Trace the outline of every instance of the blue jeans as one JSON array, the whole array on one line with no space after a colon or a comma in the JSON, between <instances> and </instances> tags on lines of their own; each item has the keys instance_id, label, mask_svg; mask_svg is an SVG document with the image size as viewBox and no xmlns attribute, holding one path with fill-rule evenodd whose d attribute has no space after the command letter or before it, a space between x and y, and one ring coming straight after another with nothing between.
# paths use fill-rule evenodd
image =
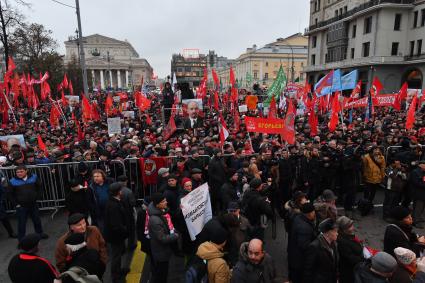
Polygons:
<instances>
[{"instance_id":1,"label":"blue jeans","mask_svg":"<svg viewBox=\"0 0 425 283\"><path fill-rule=\"evenodd\" d=\"M40 216L39 215L39 210L36 204L33 205L35 206L27 207L18 207L16 210L17 217L18 221L18 239L19 241L25 236L26 232L26 225L28 217L30 217L33 223L35 232L39 234L43 233Z\"/></svg>"}]
</instances>

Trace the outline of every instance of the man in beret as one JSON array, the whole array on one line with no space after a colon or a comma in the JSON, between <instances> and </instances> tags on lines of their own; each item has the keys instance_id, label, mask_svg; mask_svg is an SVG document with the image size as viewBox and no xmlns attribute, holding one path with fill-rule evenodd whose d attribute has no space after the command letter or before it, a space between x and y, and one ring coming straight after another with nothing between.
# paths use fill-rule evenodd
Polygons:
<instances>
[{"instance_id":1,"label":"man in beret","mask_svg":"<svg viewBox=\"0 0 425 283\"><path fill-rule=\"evenodd\" d=\"M9 263L8 272L10 278L13 283L42 282L53 282L59 275L54 266L46 259L38 256L39 246L39 242L41 238L39 234L28 234L21 239L18 246L22 251L22 252L14 256Z\"/></svg>"},{"instance_id":2,"label":"man in beret","mask_svg":"<svg viewBox=\"0 0 425 283\"><path fill-rule=\"evenodd\" d=\"M96 226L88 226L85 219L85 215L80 213L76 213L69 216L68 219L69 231L60 237L57 242L55 252L56 266L60 271L64 271L66 264L66 260L69 255L69 251L66 247L65 240L71 235L75 233L81 233L85 234L85 241L88 248L93 249L99 252L100 258L104 265L106 266L107 260L107 253L105 241L102 235L99 230Z\"/></svg>"}]
</instances>

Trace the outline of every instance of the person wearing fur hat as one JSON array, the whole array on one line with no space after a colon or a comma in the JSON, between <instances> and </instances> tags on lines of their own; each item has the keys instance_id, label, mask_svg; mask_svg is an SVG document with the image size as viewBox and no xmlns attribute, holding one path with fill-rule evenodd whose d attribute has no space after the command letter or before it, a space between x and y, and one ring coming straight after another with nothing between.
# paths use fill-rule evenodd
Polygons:
<instances>
[{"instance_id":1,"label":"person wearing fur hat","mask_svg":"<svg viewBox=\"0 0 425 283\"><path fill-rule=\"evenodd\" d=\"M389 254L385 252L379 252L370 259L357 265L354 270L355 278L355 283L388 283L397 268L397 263L395 259Z\"/></svg>"},{"instance_id":2,"label":"person wearing fur hat","mask_svg":"<svg viewBox=\"0 0 425 283\"><path fill-rule=\"evenodd\" d=\"M338 227L335 221L331 218L327 218L319 224L319 228L320 234L307 248L304 259L304 265L303 282L320 283L337 283L339 268L339 255L337 247Z\"/></svg>"},{"instance_id":3,"label":"person wearing fur hat","mask_svg":"<svg viewBox=\"0 0 425 283\"><path fill-rule=\"evenodd\" d=\"M354 274L353 270L356 265L360 262L364 260L363 253L363 248L360 240L356 237L354 233L354 229L353 220L345 216L341 216L336 221L338 228L338 237L337 241L339 254L340 255L339 264L339 271L340 273L339 282L344 283L354 283Z\"/></svg>"},{"instance_id":4,"label":"person wearing fur hat","mask_svg":"<svg viewBox=\"0 0 425 283\"><path fill-rule=\"evenodd\" d=\"M413 227L413 220L409 209L402 206L396 206L391 210L391 215L394 220L394 224L389 224L386 228L384 238L384 251L394 256L394 249L398 247L402 247L413 251L418 257L425 244L425 237L423 236L419 237L412 231Z\"/></svg>"},{"instance_id":5,"label":"person wearing fur hat","mask_svg":"<svg viewBox=\"0 0 425 283\"><path fill-rule=\"evenodd\" d=\"M213 231L210 237L210 241L204 242L199 246L196 254L202 259L207 261L208 282L215 283L230 283L231 273L228 265L224 259L223 260L224 255L223 250L228 237L226 229L221 228Z\"/></svg>"},{"instance_id":6,"label":"person wearing fur hat","mask_svg":"<svg viewBox=\"0 0 425 283\"><path fill-rule=\"evenodd\" d=\"M396 258L398 266L391 279L390 278L390 283L411 283L416 276L417 270L416 254L412 251L405 248L399 247L393 250Z\"/></svg>"}]
</instances>

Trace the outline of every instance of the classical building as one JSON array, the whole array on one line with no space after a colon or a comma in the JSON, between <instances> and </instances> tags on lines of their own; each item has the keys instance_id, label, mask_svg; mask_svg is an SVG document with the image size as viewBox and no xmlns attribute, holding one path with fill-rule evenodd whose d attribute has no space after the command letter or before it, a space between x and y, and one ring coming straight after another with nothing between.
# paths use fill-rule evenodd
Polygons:
<instances>
[{"instance_id":1,"label":"classical building","mask_svg":"<svg viewBox=\"0 0 425 283\"><path fill-rule=\"evenodd\" d=\"M407 81L410 88L425 88L423 76L425 72L425 49L423 45L425 38L425 0L310 0L310 25L305 34L309 36L308 64L304 70L307 74L309 83L315 83L329 71L333 69L341 69L343 74L355 69L359 69L359 78L363 83L363 91L369 88L374 76L378 77L383 84L386 92L395 92L399 90L403 82Z\"/></svg>"},{"instance_id":2,"label":"classical building","mask_svg":"<svg viewBox=\"0 0 425 283\"><path fill-rule=\"evenodd\" d=\"M175 72L176 78L178 83L188 83L190 87L198 87L203 77L203 71L206 66L207 68L207 56L203 54L200 54L198 49L184 49L182 53L178 54L173 54L171 62L171 77Z\"/></svg>"},{"instance_id":3,"label":"classical building","mask_svg":"<svg viewBox=\"0 0 425 283\"><path fill-rule=\"evenodd\" d=\"M308 38L299 33L285 38L279 38L275 41L259 48L255 45L251 48L247 48L245 53L241 54L233 63L233 68L237 79L240 86L251 87L253 83L258 83L266 86L270 86L276 77L280 66L282 66L289 82L297 81L303 83L305 78L303 71L303 67L307 64L308 42ZM229 86L229 68L224 68L218 72L224 86Z\"/></svg>"},{"instance_id":4,"label":"classical building","mask_svg":"<svg viewBox=\"0 0 425 283\"><path fill-rule=\"evenodd\" d=\"M140 58L137 52L129 42L115 39L97 34L83 37L86 64L88 76L91 76L92 88L99 86L103 89L108 88L118 89L127 88L140 85L143 77L144 82L148 82L152 79L153 69L145 58ZM65 42L66 53L65 56L65 64L74 59L75 57L78 61L79 56L78 49L78 41L72 39Z\"/></svg>"}]
</instances>

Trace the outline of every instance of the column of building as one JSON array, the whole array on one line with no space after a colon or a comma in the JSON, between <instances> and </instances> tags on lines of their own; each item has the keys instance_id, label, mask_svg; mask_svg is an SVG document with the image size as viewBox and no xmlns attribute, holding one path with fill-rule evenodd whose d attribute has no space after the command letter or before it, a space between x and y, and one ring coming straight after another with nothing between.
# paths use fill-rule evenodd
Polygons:
<instances>
[{"instance_id":1,"label":"column of building","mask_svg":"<svg viewBox=\"0 0 425 283\"><path fill-rule=\"evenodd\" d=\"M110 69L90 69L92 70L88 70L88 74L91 75L92 81L92 87L94 88L98 87L100 82L100 88L103 89L111 87L126 88L127 88L130 82L130 74L129 70L124 70L120 69L116 70ZM125 78L124 76L125 81L124 81L123 80L122 75L122 71L125 71ZM115 78L115 72L116 74L116 85L114 85L114 81L113 78ZM123 84L125 82L124 86ZM109 76L109 81L108 79Z\"/></svg>"}]
</instances>

